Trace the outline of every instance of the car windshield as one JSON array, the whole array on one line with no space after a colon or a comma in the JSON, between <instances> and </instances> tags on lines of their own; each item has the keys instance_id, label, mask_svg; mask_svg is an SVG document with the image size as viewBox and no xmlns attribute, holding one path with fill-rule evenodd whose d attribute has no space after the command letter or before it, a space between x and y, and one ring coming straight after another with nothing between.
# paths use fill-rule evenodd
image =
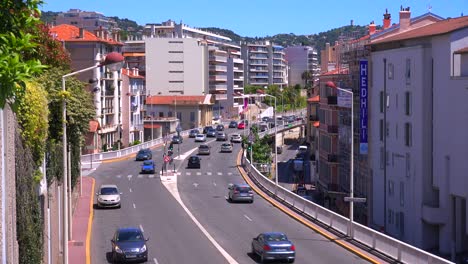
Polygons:
<instances>
[{"instance_id":1,"label":"car windshield","mask_svg":"<svg viewBox=\"0 0 468 264\"><path fill-rule=\"evenodd\" d=\"M117 238L117 241L123 241L121 242L132 241L140 241L144 240L143 236L141 232L136 230L128 230L124 231L120 231Z\"/></svg>"},{"instance_id":2,"label":"car windshield","mask_svg":"<svg viewBox=\"0 0 468 264\"><path fill-rule=\"evenodd\" d=\"M100 191L101 195L111 195L118 194L118 190L116 188L112 187L105 187L100 189L102 190Z\"/></svg>"},{"instance_id":3,"label":"car windshield","mask_svg":"<svg viewBox=\"0 0 468 264\"><path fill-rule=\"evenodd\" d=\"M204 137L204 135L200 134L198 134L197 137Z\"/></svg>"},{"instance_id":4,"label":"car windshield","mask_svg":"<svg viewBox=\"0 0 468 264\"><path fill-rule=\"evenodd\" d=\"M207 149L210 148L206 145L200 145L199 148L202 149Z\"/></svg>"},{"instance_id":5,"label":"car windshield","mask_svg":"<svg viewBox=\"0 0 468 264\"><path fill-rule=\"evenodd\" d=\"M288 240L286 236L283 234L268 234L270 235L265 235L265 240L268 241L286 241Z\"/></svg>"},{"instance_id":6,"label":"car windshield","mask_svg":"<svg viewBox=\"0 0 468 264\"><path fill-rule=\"evenodd\" d=\"M138 153L138 154L143 155L143 154L147 154L149 152L146 150L140 150Z\"/></svg>"},{"instance_id":7,"label":"car windshield","mask_svg":"<svg viewBox=\"0 0 468 264\"><path fill-rule=\"evenodd\" d=\"M230 147L230 144L226 143L221 145L224 147Z\"/></svg>"},{"instance_id":8,"label":"car windshield","mask_svg":"<svg viewBox=\"0 0 468 264\"><path fill-rule=\"evenodd\" d=\"M190 160L193 161L198 161L198 157L191 157Z\"/></svg>"},{"instance_id":9,"label":"car windshield","mask_svg":"<svg viewBox=\"0 0 468 264\"><path fill-rule=\"evenodd\" d=\"M241 193L247 193L252 190L251 189L250 187L249 187L238 187L235 189Z\"/></svg>"},{"instance_id":10,"label":"car windshield","mask_svg":"<svg viewBox=\"0 0 468 264\"><path fill-rule=\"evenodd\" d=\"M151 165L154 163L151 161L145 161L144 160L143 165Z\"/></svg>"}]
</instances>

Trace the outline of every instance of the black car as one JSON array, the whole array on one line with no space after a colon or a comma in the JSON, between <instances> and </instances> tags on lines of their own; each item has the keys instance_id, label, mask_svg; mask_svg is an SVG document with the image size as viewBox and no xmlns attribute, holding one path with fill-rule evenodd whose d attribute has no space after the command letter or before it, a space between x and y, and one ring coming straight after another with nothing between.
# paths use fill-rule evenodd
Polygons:
<instances>
[{"instance_id":1,"label":"black car","mask_svg":"<svg viewBox=\"0 0 468 264\"><path fill-rule=\"evenodd\" d=\"M232 121L230 122L228 127L231 128L237 128L238 123L236 121Z\"/></svg>"},{"instance_id":2,"label":"black car","mask_svg":"<svg viewBox=\"0 0 468 264\"><path fill-rule=\"evenodd\" d=\"M136 261L140 261L147 262L148 256L148 250L146 244L149 238L145 238L141 229L134 227L128 228L118 228L115 233L111 240L112 246L112 263L121 262Z\"/></svg>"},{"instance_id":3,"label":"black car","mask_svg":"<svg viewBox=\"0 0 468 264\"><path fill-rule=\"evenodd\" d=\"M205 126L203 130L203 134L207 134L208 131L213 129L213 127L211 126Z\"/></svg>"},{"instance_id":4,"label":"black car","mask_svg":"<svg viewBox=\"0 0 468 264\"><path fill-rule=\"evenodd\" d=\"M188 163L187 167L190 168L201 168L201 159L197 156L191 156L190 158L189 156Z\"/></svg>"},{"instance_id":5,"label":"black car","mask_svg":"<svg viewBox=\"0 0 468 264\"><path fill-rule=\"evenodd\" d=\"M152 159L152 153L150 149L142 149L140 150L139 150L136 156L136 160L139 161L149 160Z\"/></svg>"},{"instance_id":6,"label":"black car","mask_svg":"<svg viewBox=\"0 0 468 264\"><path fill-rule=\"evenodd\" d=\"M174 135L172 138L172 143L175 144L179 144L183 143L183 139L182 136Z\"/></svg>"},{"instance_id":7,"label":"black car","mask_svg":"<svg viewBox=\"0 0 468 264\"><path fill-rule=\"evenodd\" d=\"M199 130L197 129L192 129L191 131L190 129L189 136L191 138L195 138L198 133L199 135Z\"/></svg>"},{"instance_id":8,"label":"black car","mask_svg":"<svg viewBox=\"0 0 468 264\"><path fill-rule=\"evenodd\" d=\"M223 131L224 129L224 125L220 124L219 123L216 127L216 130L219 131Z\"/></svg>"},{"instance_id":9,"label":"black car","mask_svg":"<svg viewBox=\"0 0 468 264\"><path fill-rule=\"evenodd\" d=\"M213 128L210 129L209 128L206 134L207 134L207 137L216 137L216 130Z\"/></svg>"}]
</instances>

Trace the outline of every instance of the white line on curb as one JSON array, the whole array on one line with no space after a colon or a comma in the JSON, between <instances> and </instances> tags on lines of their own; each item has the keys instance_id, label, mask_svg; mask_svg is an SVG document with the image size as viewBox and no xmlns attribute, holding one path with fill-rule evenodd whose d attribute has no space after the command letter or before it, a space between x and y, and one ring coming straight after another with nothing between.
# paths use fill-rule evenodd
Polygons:
<instances>
[{"instance_id":1,"label":"white line on curb","mask_svg":"<svg viewBox=\"0 0 468 264\"><path fill-rule=\"evenodd\" d=\"M130 187L129 191L132 192L132 189Z\"/></svg>"},{"instance_id":2,"label":"white line on curb","mask_svg":"<svg viewBox=\"0 0 468 264\"><path fill-rule=\"evenodd\" d=\"M133 202L133 208L136 209L136 206Z\"/></svg>"},{"instance_id":3,"label":"white line on curb","mask_svg":"<svg viewBox=\"0 0 468 264\"><path fill-rule=\"evenodd\" d=\"M156 258L153 258L153 260L155 264L159 264Z\"/></svg>"},{"instance_id":4,"label":"white line on curb","mask_svg":"<svg viewBox=\"0 0 468 264\"><path fill-rule=\"evenodd\" d=\"M142 232L144 232L144 230L141 224L139 226Z\"/></svg>"},{"instance_id":5,"label":"white line on curb","mask_svg":"<svg viewBox=\"0 0 468 264\"><path fill-rule=\"evenodd\" d=\"M246 215L243 216L248 220L251 221L253 220Z\"/></svg>"}]
</instances>

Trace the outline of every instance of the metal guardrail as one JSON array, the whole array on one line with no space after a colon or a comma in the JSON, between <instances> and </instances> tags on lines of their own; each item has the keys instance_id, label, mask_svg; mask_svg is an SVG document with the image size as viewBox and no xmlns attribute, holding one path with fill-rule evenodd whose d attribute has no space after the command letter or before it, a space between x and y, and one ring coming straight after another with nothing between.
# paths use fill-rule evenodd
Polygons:
<instances>
[{"instance_id":1,"label":"metal guardrail","mask_svg":"<svg viewBox=\"0 0 468 264\"><path fill-rule=\"evenodd\" d=\"M298 211L308 216L364 245L391 258L401 262L414 264L419 263L437 264L442 263L454 263L447 260L379 232L355 222L350 222L349 218L345 217L312 202L292 192L281 186L277 186L274 182L263 175L253 166L244 154L242 160L242 165L251 177L262 187L270 192L272 197L293 207Z\"/></svg>"}]
</instances>

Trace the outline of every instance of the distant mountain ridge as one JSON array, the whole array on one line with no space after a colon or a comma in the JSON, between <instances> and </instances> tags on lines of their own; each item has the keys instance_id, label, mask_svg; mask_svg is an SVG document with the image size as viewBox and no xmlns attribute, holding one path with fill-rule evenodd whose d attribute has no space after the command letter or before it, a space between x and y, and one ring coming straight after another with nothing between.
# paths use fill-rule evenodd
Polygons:
<instances>
[{"instance_id":1,"label":"distant mountain ridge","mask_svg":"<svg viewBox=\"0 0 468 264\"><path fill-rule=\"evenodd\" d=\"M320 57L320 51L324 49L326 43L330 43L332 45L340 39L356 39L368 34L368 30L366 26L347 25L316 34L306 35L296 35L292 33L286 34L277 34L273 36L257 37L244 37L237 34L231 30L214 27L199 28L201 29L225 36L231 38L233 42L239 43L242 41L248 42L263 41L268 40L278 45L285 46L283 47L300 45L307 46L311 46L316 48ZM125 41L129 32L137 32L143 30L143 26L139 25L134 21L129 19L112 16L111 18L115 20L118 26L122 31L121 37ZM41 16L41 20L49 24L55 24L55 17L61 12L44 11Z\"/></svg>"}]
</instances>

